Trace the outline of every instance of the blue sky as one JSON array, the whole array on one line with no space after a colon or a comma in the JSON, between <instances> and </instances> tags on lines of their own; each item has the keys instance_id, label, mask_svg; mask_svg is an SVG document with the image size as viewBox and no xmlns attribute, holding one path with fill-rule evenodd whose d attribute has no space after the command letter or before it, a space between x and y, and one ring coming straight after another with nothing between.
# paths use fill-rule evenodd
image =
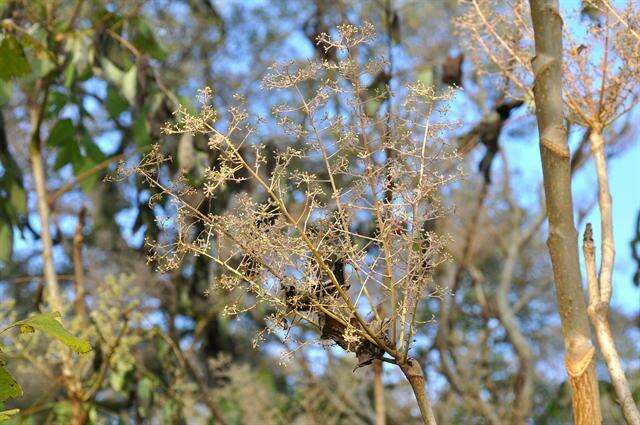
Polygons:
<instances>
[{"instance_id":1,"label":"blue sky","mask_svg":"<svg viewBox=\"0 0 640 425\"><path fill-rule=\"evenodd\" d=\"M638 314L640 310L640 289L633 284L632 280L637 266L632 259L630 241L634 238L637 217L640 212L640 144L633 137L629 148L619 156L609 161L610 190L613 202L613 220L616 255L614 274L612 305L617 307L629 314ZM541 167L536 134L531 134L531 141L517 143L513 145L502 144L509 152L509 156L523 176L522 182L518 185L523 190L536 188L541 179ZM597 198L597 184L593 164L591 160L575 176L573 184L574 208L586 205ZM560 5L565 24L575 34L583 32L584 23L581 19L579 11L582 3L580 0L561 0ZM581 238L586 223L590 221L593 225L597 259L599 261L600 217L596 203L578 230ZM620 11L628 2L624 0L611 1ZM577 141L581 138L581 134L573 134L570 140L572 148L576 146Z\"/></svg>"},{"instance_id":2,"label":"blue sky","mask_svg":"<svg viewBox=\"0 0 640 425\"><path fill-rule=\"evenodd\" d=\"M632 260L630 242L634 238L637 215L640 210L640 144L634 142L624 153L609 161L610 187L613 203L613 218L616 259L614 271L614 284L612 304L619 307L628 314L637 314L640 308L640 289L633 285L632 280L636 266ZM529 140L506 140L503 136L502 148L506 150L511 161L512 171L520 176L514 181L514 190L527 198L538 190L541 180L541 166L535 126ZM573 187L574 208L582 207L591 203L597 194L597 184L593 164L591 160L575 175ZM600 222L599 212L596 203L578 230L581 236L588 221L593 224L597 258L599 259ZM580 134L576 134L571 138L573 148ZM514 120L522 119L515 116Z\"/></svg>"},{"instance_id":3,"label":"blue sky","mask_svg":"<svg viewBox=\"0 0 640 425\"><path fill-rule=\"evenodd\" d=\"M632 259L630 241L634 237L637 215L640 210L640 144L636 143L620 157L610 161L610 186L613 203L614 234L617 259L614 271L614 281L613 304L619 306L629 313L638 313L640 306L640 288L633 285L632 278L637 266ZM595 189L595 172L591 161L585 170L585 173L578 178L587 180L589 186ZM599 239L600 235L599 222L599 211L595 208L586 219L594 224L594 236Z\"/></svg>"},{"instance_id":4,"label":"blue sky","mask_svg":"<svg viewBox=\"0 0 640 425\"><path fill-rule=\"evenodd\" d=\"M636 267L631 256L630 241L634 235L637 214L640 210L640 145L634 142L625 153L610 161L610 179L613 202L614 233L617 256L615 265L613 303L627 313L637 314L640 309L640 289L633 285L632 278ZM512 162L512 168L519 176L514 182L514 189L529 200L532 193L535 197L541 181L541 168L535 126L532 126L532 134L525 140L520 139L503 138L501 145L507 152ZM597 188L593 166L590 161L585 168L575 177L574 198L576 205L584 205L594 198ZM596 240L599 241L599 216L597 207L592 209L586 221L593 222ZM130 226L128 222L133 221L131 210L118 217L129 239L132 235L127 231ZM576 9L579 5L578 1L563 2L563 12ZM19 237L15 239L17 250L28 247L32 241L21 241ZM306 41L297 37L294 45L305 45L307 54L313 53ZM575 20L566 19L569 26L577 25ZM511 121L527 119L519 115ZM31 222L37 222L36 216ZM106 144L112 144L111 139ZM493 164L497 168L499 164ZM581 228L580 233L585 229Z\"/></svg>"}]
</instances>

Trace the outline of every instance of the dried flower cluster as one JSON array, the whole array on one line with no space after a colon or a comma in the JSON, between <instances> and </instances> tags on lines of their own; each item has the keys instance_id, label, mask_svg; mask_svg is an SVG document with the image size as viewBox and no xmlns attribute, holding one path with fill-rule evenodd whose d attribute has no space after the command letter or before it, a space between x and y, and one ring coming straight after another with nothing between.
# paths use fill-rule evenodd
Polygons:
<instances>
[{"instance_id":1,"label":"dried flower cluster","mask_svg":"<svg viewBox=\"0 0 640 425\"><path fill-rule=\"evenodd\" d=\"M400 363L406 361L417 321L418 304L426 296L439 297L443 290L432 280L432 272L444 259L442 237L433 232L433 221L445 211L439 199L440 190L458 175L455 153L444 144L444 135L456 126L446 120L446 105L453 92L438 94L432 88L420 84L407 86L393 94L388 86L372 91L369 84L386 68L383 60L360 61L359 48L373 37L373 26L341 25L335 37L323 33L317 38L321 48L338 50L339 62L289 62L274 65L263 81L264 89L291 94L293 100L273 107L272 115L284 136L277 148L260 140L259 129L264 120L253 123L244 105L231 107L223 120L210 104L213 94L209 87L200 91L201 110L196 116L183 109L176 112L177 121L164 127L165 134L187 134L207 138L211 165L205 169L201 187L194 188L183 174L170 182L162 166L169 159L157 145L132 169L119 168L122 178L136 172L161 193L150 200L152 204L162 197L171 197L176 213L166 224L170 234L164 241L148 241L151 252L149 259L163 272L176 269L187 254L207 257L216 267L215 287L236 296L237 303L225 306L227 314L237 314L263 303L270 307L269 330L278 330L292 338L292 326L302 323L317 329L321 339L356 353L361 366L387 353ZM257 189L234 196L231 208L221 214L204 213L200 203L214 203L228 184L251 180ZM391 97L399 100L398 111L380 106Z\"/></svg>"},{"instance_id":2,"label":"dried flower cluster","mask_svg":"<svg viewBox=\"0 0 640 425\"><path fill-rule=\"evenodd\" d=\"M565 22L563 36L565 53L563 67L565 102L573 122L585 127L596 125L605 127L630 110L638 101L638 80L640 61L640 10L631 1L623 11L619 11L608 1L585 1L579 22ZM505 89L512 97L525 99L529 104L533 104L533 75L531 66L534 55L534 35L529 13L529 2L522 0L499 2L488 0L469 0L467 4L467 12L456 21L457 32L471 35L464 38L466 47L481 72L497 75L499 81L505 83Z\"/></svg>"}]
</instances>

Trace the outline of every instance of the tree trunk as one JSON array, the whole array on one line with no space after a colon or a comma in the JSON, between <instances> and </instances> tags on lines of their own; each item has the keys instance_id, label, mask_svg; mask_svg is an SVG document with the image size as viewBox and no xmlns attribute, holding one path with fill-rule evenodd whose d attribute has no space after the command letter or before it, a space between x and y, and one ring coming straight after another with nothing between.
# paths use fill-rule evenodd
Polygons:
<instances>
[{"instance_id":1,"label":"tree trunk","mask_svg":"<svg viewBox=\"0 0 640 425\"><path fill-rule=\"evenodd\" d=\"M50 310L64 314L53 256L53 242L51 236L49 224L50 212L48 201L46 174L42 152L41 127L48 98L49 88L47 80L39 80L36 86L35 93L43 92L42 101L39 105L36 100L30 107L31 137L29 149L34 185L36 190L38 211L40 222L40 236L43 246L42 259L46 286L47 300ZM72 370L71 359L67 350L63 350L61 354L62 360L62 375L68 395L72 401L72 415L71 422L78 425L86 423L87 417L81 402L78 397L81 391L81 385L76 378Z\"/></svg>"},{"instance_id":2,"label":"tree trunk","mask_svg":"<svg viewBox=\"0 0 640 425\"><path fill-rule=\"evenodd\" d=\"M613 285L612 277L615 255L615 248L613 236L612 204L609 186L607 163L604 148L604 142L599 125L592 128L590 136L591 148L595 165L598 183L598 197L601 220L601 264L599 277L596 273L595 249L590 224L585 232L583 246L589 292L589 303L588 312L594 328L597 342L608 369L615 392L627 424L632 425L640 425L640 413L634 401L632 393L624 372L609 324L609 308Z\"/></svg>"},{"instance_id":3,"label":"tree trunk","mask_svg":"<svg viewBox=\"0 0 640 425\"><path fill-rule=\"evenodd\" d=\"M382 378L383 369L383 365L381 360L374 360L373 364L374 380L374 399L375 409L376 425L386 425L386 416L384 396L384 390Z\"/></svg>"},{"instance_id":4,"label":"tree trunk","mask_svg":"<svg viewBox=\"0 0 640 425\"><path fill-rule=\"evenodd\" d=\"M425 381L422 369L418 361L414 359L409 358L406 363L399 365L411 386L417 401L419 407L423 422L426 425L436 425L435 417L426 393Z\"/></svg>"},{"instance_id":5,"label":"tree trunk","mask_svg":"<svg viewBox=\"0 0 640 425\"><path fill-rule=\"evenodd\" d=\"M562 19L559 13L558 0L530 0L532 19L535 37L536 55L532 62L534 77L534 93L540 141L540 148L549 228L548 247L553 268L557 299L566 351L565 363L572 389L572 400L575 424L601 424L601 416L594 358L595 350L591 340L587 311L581 284L578 256L577 233L574 226L571 187L570 155L567 140L567 132L563 111L562 86Z\"/></svg>"},{"instance_id":6,"label":"tree trunk","mask_svg":"<svg viewBox=\"0 0 640 425\"><path fill-rule=\"evenodd\" d=\"M53 259L53 247L49 225L49 207L47 201L46 184L46 180L43 161L38 141L38 146L32 143L30 151L32 170L37 197L38 212L41 226L40 235L43 246L42 259L48 299L51 310L61 312L61 305L58 282Z\"/></svg>"},{"instance_id":7,"label":"tree trunk","mask_svg":"<svg viewBox=\"0 0 640 425\"><path fill-rule=\"evenodd\" d=\"M75 299L74 304L77 317L83 327L86 323L87 313L85 301L84 268L83 270L82 250L84 239L83 231L85 223L86 214L86 210L83 206L78 214L78 221L73 240L73 261L74 271Z\"/></svg>"}]
</instances>

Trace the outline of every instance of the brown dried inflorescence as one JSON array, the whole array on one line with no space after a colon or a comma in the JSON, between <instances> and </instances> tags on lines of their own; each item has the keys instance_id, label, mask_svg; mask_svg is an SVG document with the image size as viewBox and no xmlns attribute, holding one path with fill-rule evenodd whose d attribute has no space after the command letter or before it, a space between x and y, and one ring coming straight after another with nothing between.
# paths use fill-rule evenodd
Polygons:
<instances>
[{"instance_id":1,"label":"brown dried inflorescence","mask_svg":"<svg viewBox=\"0 0 640 425\"><path fill-rule=\"evenodd\" d=\"M604 128L622 116L637 104L640 73L640 9L630 1L624 10L618 11L609 0L583 2L583 12L578 24L574 15L565 17L563 36L564 52L563 59L564 99L571 121L585 127L596 125ZM525 0L498 2L491 0L467 0L466 13L456 20L457 31L465 36L465 46L480 73L498 75L496 80L502 82L506 93L515 98L523 99L533 108L533 82L532 60L534 56L534 34L530 17L529 2Z\"/></svg>"},{"instance_id":2,"label":"brown dried inflorescence","mask_svg":"<svg viewBox=\"0 0 640 425\"><path fill-rule=\"evenodd\" d=\"M444 134L456 125L446 120L446 104L454 92L436 93L435 88L419 84L402 87L394 94L389 86L371 91L371 83L385 68L384 60L361 61L360 46L373 37L373 27L339 26L336 38L324 33L318 37L319 47L337 51L337 61L288 62L274 65L263 81L263 87L290 100L272 107L272 117L283 136L277 145L264 143L259 130L266 120L253 121L241 100L222 114L211 107L212 92L208 88L200 91L201 110L196 116L181 108L176 114L176 121L164 127L165 134L191 133L207 140L213 162L204 172L202 185L194 187L181 175L170 181L162 170L168 158L157 145L131 170L147 180L159 193L150 202L169 197L176 212L167 222L167 234L161 241L148 241L150 259L163 273L176 269L187 255L205 256L214 264L216 278L212 285L238 301L226 304L224 312L235 315L265 303L269 308L268 331L279 331L284 338L292 338L295 325L304 324L317 330L321 340L330 341L357 355L361 366L387 353L399 362L406 360L418 318L418 304L426 297L439 297L443 291L433 280L433 269L444 260L443 237L433 232L430 223L444 212L439 197L442 188L458 176L455 153L443 142ZM202 213L201 202L215 202L229 184L250 181L249 190L233 196L230 208L220 214Z\"/></svg>"}]
</instances>

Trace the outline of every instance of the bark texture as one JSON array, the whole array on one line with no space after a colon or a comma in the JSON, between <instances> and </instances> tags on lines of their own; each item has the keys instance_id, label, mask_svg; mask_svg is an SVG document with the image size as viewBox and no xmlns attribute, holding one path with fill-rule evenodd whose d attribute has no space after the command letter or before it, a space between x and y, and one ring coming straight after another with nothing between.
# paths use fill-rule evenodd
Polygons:
<instances>
[{"instance_id":1,"label":"bark texture","mask_svg":"<svg viewBox=\"0 0 640 425\"><path fill-rule=\"evenodd\" d=\"M84 241L83 229L84 229L86 214L86 210L83 206L78 214L78 222L75 231L73 241L73 259L74 273L75 299L74 303L77 317L83 327L86 323L87 311L85 301L84 268L83 270L82 248Z\"/></svg>"},{"instance_id":2,"label":"bark texture","mask_svg":"<svg viewBox=\"0 0 640 425\"><path fill-rule=\"evenodd\" d=\"M35 93L44 92L41 103L34 101L30 108L31 132L31 137L29 149L33 178L37 196L37 204L40 223L40 235L43 247L43 268L47 293L47 299L50 310L64 315L63 306L53 256L53 243L49 227L50 211L47 196L47 181L42 146L41 129L49 92L49 81L40 79L36 84ZM72 404L72 416L70 422L74 425L83 425L88 418L81 401L82 386L74 374L71 359L67 350L63 350L61 354L62 360L62 379Z\"/></svg>"},{"instance_id":3,"label":"bark texture","mask_svg":"<svg viewBox=\"0 0 640 425\"><path fill-rule=\"evenodd\" d=\"M563 110L562 87L562 19L560 15L557 0L530 0L532 21L534 30L536 54L532 62L534 77L534 94L540 141L540 147L549 229L548 246L553 268L557 299L566 351L565 362L571 385L574 420L576 424L601 424L601 417L597 381L595 372L594 349L591 339L586 306L581 286L581 277L579 268L577 234L574 226L571 187L571 169L566 127Z\"/></svg>"},{"instance_id":4,"label":"bark texture","mask_svg":"<svg viewBox=\"0 0 640 425\"><path fill-rule=\"evenodd\" d=\"M386 425L386 414L384 396L384 390L382 378L383 368L382 361L378 359L373 361L374 383L374 397L375 409L376 425Z\"/></svg>"},{"instance_id":5,"label":"bark texture","mask_svg":"<svg viewBox=\"0 0 640 425\"><path fill-rule=\"evenodd\" d=\"M436 425L436 422L434 414L426 393L425 381L422 369L419 363L414 359L409 358L406 363L399 365L402 371L411 385L417 401L423 421L424 425Z\"/></svg>"},{"instance_id":6,"label":"bark texture","mask_svg":"<svg viewBox=\"0 0 640 425\"><path fill-rule=\"evenodd\" d=\"M599 127L594 127L590 134L591 148L595 165L598 184L598 200L601 218L601 264L599 277L596 272L595 250L590 223L584 234L583 246L589 292L589 300L588 313L594 328L597 342L609 372L612 384L626 422L630 425L640 425L640 413L634 401L631 390L623 369L611 330L609 322L609 308L613 285L612 276L615 257L615 248L613 236L612 203L609 187L607 163L604 148L604 141Z\"/></svg>"},{"instance_id":7,"label":"bark texture","mask_svg":"<svg viewBox=\"0 0 640 425\"><path fill-rule=\"evenodd\" d=\"M31 151L31 155L32 171L37 197L38 212L41 226L40 233L43 246L43 266L47 292L48 300L51 310L60 312L61 306L59 291L59 287L53 261L53 243L50 235L49 216L50 216L46 190L46 180L41 150L32 144Z\"/></svg>"}]
</instances>

